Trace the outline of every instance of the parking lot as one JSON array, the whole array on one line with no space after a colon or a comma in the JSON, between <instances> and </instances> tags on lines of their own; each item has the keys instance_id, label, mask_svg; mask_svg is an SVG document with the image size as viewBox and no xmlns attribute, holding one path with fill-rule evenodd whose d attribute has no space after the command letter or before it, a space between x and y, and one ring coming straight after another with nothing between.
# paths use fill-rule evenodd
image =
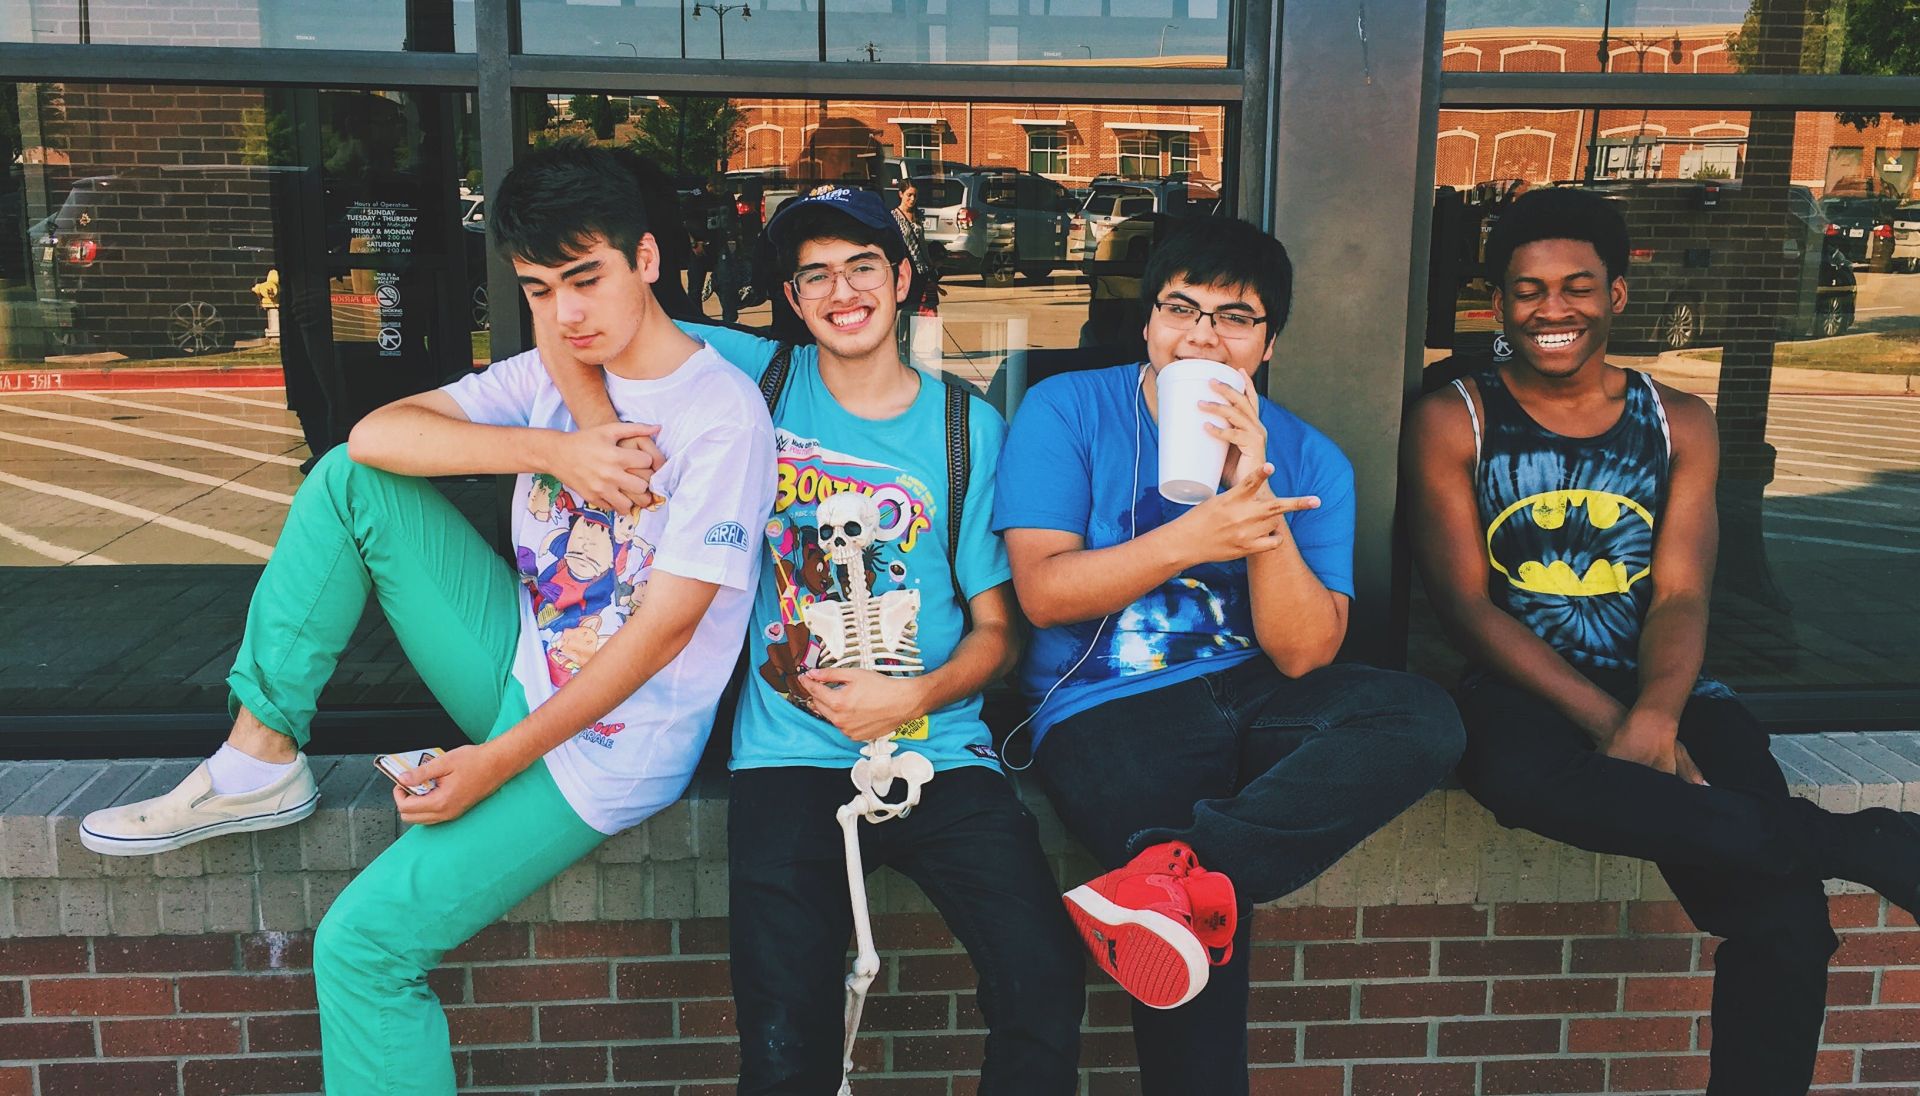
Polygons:
<instances>
[{"instance_id":1,"label":"parking lot","mask_svg":"<svg viewBox=\"0 0 1920 1096\"><path fill-rule=\"evenodd\" d=\"M0 386L0 565L22 567L181 564L259 564L269 558L308 453L281 389L186 387L133 392L16 390ZM1777 474L1764 493L1765 556L1773 591L1728 590L1736 598L1715 631L1713 663L1737 684L1882 683L1910 678L1911 651L1920 639L1920 405L1902 377L1848 374L1822 379L1810 370L1778 369L1769 411L1768 439L1778 450ZM981 348L1014 308L1025 318L1030 344L1070 345L1086 310L1084 285L959 286L943 305L944 368L985 388L1002 365L1002 355ZM1717 366L1671 354L1634 362L1683 387L1712 398ZM1415 665L1444 665L1444 642L1417 611L1412 641Z\"/></svg>"}]
</instances>

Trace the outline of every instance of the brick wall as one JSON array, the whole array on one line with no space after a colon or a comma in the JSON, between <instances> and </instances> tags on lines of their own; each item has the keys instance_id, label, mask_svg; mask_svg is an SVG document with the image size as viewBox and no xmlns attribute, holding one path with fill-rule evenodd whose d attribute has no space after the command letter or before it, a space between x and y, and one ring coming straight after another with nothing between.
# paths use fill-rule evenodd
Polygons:
<instances>
[{"instance_id":1,"label":"brick wall","mask_svg":"<svg viewBox=\"0 0 1920 1096\"><path fill-rule=\"evenodd\" d=\"M41 277L40 297L59 299L77 310L72 324L96 347L139 356L180 352L183 311L219 317L218 337L195 349L226 349L236 339L260 336L266 321L250 289L274 266L275 245L269 169L265 165L265 96L258 90L137 85L41 84L36 89L41 112L53 129L49 140L65 157L45 170L44 185L50 209L60 209L78 180L112 177L108 186L93 192L82 209L87 223L68 213L58 227L64 239L92 239L99 249L90 263L74 264L61 255L54 278Z\"/></svg>"},{"instance_id":2,"label":"brick wall","mask_svg":"<svg viewBox=\"0 0 1920 1096\"><path fill-rule=\"evenodd\" d=\"M1259 1093L1346 1096L1699 1091L1705 1076L1713 941L1694 932L1655 868L1636 860L1587 853L1497 826L1463 791L1435 791L1304 889L1256 912L1251 1041ZM102 858L78 846L74 826L86 811L172 785L190 762L0 763L0 1096L128 1096L315 1092L318 1082L317 1033L310 973L311 931L346 881L398 833L385 783L360 759L316 758L323 808L297 827L221 838L154 858ZM726 968L724 783L701 781L686 800L600 847L457 952L430 979L449 1008L462 1086L477 1093L730 1092L735 1056ZM969 964L923 896L900 876L881 870L870 882L883 961L858 1050L863 1096L970 1093L983 1038ZM1856 886L1832 885L1831 907L1840 935L1816 1093L1920 1094L1920 926ZM1920 805L1920 735L1801 735L1776 750L1793 790L1832 809ZM1096 973L1085 1026L1082 1091L1092 1096L1133 1091L1126 999ZM1056 877L1069 886L1094 871L1041 797L1029 794Z\"/></svg>"},{"instance_id":3,"label":"brick wall","mask_svg":"<svg viewBox=\"0 0 1920 1096\"><path fill-rule=\"evenodd\" d=\"M1255 1092L1335 1096L1699 1091L1705 1081L1713 949L1671 901L1272 908L1257 913L1252 1007ZM33 937L0 941L0 1096L311 1092L320 1084L308 931L144 937ZM736 1060L722 918L495 925L460 950L430 980L448 1007L463 1091L565 1093L641 1090L704 1096L730 1092ZM968 962L934 914L889 914L876 920L884 965L866 1012L855 1092L892 1096L972 1092L983 1039ZM1815 1092L1913 1095L1920 1083L1920 930L1874 896L1844 895L1831 900L1843 942L1830 983L1830 1010ZM1083 1051L1084 1093L1134 1092L1125 998L1102 981L1090 996Z\"/></svg>"}]
</instances>

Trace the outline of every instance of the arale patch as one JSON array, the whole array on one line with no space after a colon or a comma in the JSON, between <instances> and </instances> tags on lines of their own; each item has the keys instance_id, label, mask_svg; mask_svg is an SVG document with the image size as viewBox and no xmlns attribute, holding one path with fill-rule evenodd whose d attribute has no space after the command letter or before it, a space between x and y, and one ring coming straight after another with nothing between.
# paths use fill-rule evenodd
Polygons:
<instances>
[{"instance_id":1,"label":"arale patch","mask_svg":"<svg viewBox=\"0 0 1920 1096\"><path fill-rule=\"evenodd\" d=\"M747 551L747 534L745 529L739 522L725 521L710 527L704 535L704 544L730 547L743 551Z\"/></svg>"}]
</instances>

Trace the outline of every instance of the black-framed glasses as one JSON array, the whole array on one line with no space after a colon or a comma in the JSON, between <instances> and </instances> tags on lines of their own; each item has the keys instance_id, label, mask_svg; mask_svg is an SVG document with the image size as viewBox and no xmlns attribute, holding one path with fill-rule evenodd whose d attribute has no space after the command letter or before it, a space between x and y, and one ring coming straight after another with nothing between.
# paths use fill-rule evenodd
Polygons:
<instances>
[{"instance_id":1,"label":"black-framed glasses","mask_svg":"<svg viewBox=\"0 0 1920 1096\"><path fill-rule=\"evenodd\" d=\"M823 267L806 270L794 276L791 281L798 297L809 300L825 298L830 295L835 278L844 276L849 287L856 291L869 291L879 289L887 283L890 267L880 260L863 259L842 267Z\"/></svg>"},{"instance_id":2,"label":"black-framed glasses","mask_svg":"<svg viewBox=\"0 0 1920 1096\"><path fill-rule=\"evenodd\" d=\"M1183 330L1197 327L1202 317L1210 318L1216 332L1223 338L1242 338L1251 336L1268 318L1264 316L1257 316L1249 312L1226 310L1206 310L1179 301L1157 300L1153 306L1170 326Z\"/></svg>"}]
</instances>

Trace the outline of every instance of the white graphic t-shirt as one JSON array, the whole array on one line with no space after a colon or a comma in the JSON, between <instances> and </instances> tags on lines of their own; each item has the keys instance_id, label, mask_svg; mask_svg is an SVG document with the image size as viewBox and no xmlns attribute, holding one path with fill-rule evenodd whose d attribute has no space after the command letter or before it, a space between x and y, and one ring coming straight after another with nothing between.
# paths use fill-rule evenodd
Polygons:
<instances>
[{"instance_id":1,"label":"white graphic t-shirt","mask_svg":"<svg viewBox=\"0 0 1920 1096\"><path fill-rule=\"evenodd\" d=\"M565 797L584 821L609 835L635 824L680 797L704 747L718 698L737 660L759 571L758 533L769 515L774 487L772 430L761 396L746 376L704 345L671 375L643 382L607 375L608 395L623 420L661 425L655 441L667 460L653 486L670 500L657 510L623 514L587 508L574 492L550 475L523 473L516 480L512 528L522 586L521 641L513 672L532 710L562 687L638 609L654 569L721 587L686 648L635 693L596 723L546 754L546 763ZM571 430L575 424L535 351L528 351L444 387L472 422Z\"/></svg>"}]
</instances>

